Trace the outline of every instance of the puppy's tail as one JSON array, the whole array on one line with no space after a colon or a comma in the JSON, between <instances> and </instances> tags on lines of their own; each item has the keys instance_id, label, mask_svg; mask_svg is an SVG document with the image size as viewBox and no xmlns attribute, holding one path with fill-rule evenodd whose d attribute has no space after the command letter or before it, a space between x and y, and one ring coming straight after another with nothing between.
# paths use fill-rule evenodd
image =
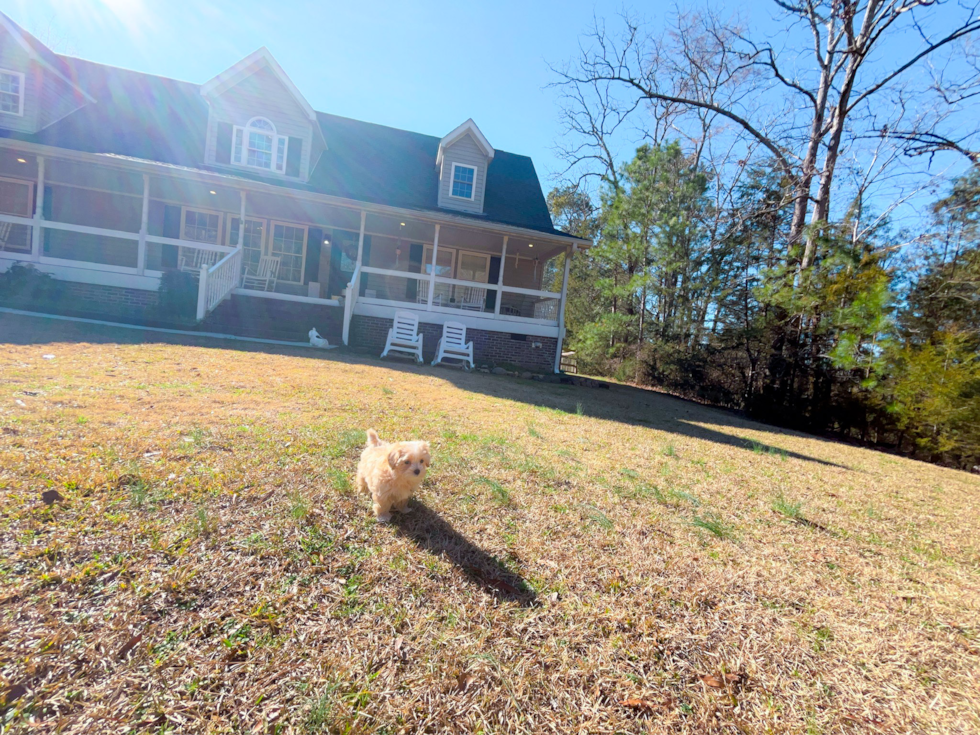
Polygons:
<instances>
[{"instance_id":1,"label":"puppy's tail","mask_svg":"<svg viewBox=\"0 0 980 735\"><path fill-rule=\"evenodd\" d=\"M377 433L374 429L369 429L366 431L367 441L367 446L371 447L382 446L383 443L380 439Z\"/></svg>"}]
</instances>

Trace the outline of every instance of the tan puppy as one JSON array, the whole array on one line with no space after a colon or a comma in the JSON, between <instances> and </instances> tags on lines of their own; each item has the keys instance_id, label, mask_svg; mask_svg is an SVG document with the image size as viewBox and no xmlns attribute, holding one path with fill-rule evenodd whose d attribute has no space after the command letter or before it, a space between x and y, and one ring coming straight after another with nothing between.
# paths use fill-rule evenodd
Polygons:
<instances>
[{"instance_id":1,"label":"tan puppy","mask_svg":"<svg viewBox=\"0 0 980 735\"><path fill-rule=\"evenodd\" d=\"M392 509L401 513L410 513L407 503L423 480L427 469L431 463L428 442L416 441L390 444L382 442L374 430L370 429L366 431L367 445L361 455L356 478L358 488L363 492L370 492L373 500L373 512L380 522L390 522Z\"/></svg>"}]
</instances>

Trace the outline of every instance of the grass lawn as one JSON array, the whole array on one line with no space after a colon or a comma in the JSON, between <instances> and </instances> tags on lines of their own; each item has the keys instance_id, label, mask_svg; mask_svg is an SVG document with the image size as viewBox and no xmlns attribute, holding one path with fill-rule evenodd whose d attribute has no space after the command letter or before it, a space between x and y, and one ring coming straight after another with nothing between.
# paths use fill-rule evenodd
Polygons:
<instances>
[{"instance_id":1,"label":"grass lawn","mask_svg":"<svg viewBox=\"0 0 980 735\"><path fill-rule=\"evenodd\" d=\"M0 314L0 732L480 733L977 733L980 722L980 477L772 428L662 395L628 388L587 389L309 351L279 353L235 343L152 335L142 344L140 332ZM412 515L378 525L352 487L352 473L368 426L387 439L429 439L434 463Z\"/></svg>"}]
</instances>

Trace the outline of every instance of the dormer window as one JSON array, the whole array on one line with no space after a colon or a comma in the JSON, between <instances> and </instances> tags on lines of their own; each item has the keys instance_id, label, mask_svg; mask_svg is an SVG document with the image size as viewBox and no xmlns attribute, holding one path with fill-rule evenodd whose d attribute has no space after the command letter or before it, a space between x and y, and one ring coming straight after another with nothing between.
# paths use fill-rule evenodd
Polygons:
<instances>
[{"instance_id":1,"label":"dormer window","mask_svg":"<svg viewBox=\"0 0 980 735\"><path fill-rule=\"evenodd\" d=\"M469 200L474 200L474 187L476 171L474 167L453 163L452 166L452 173L451 196Z\"/></svg>"},{"instance_id":2,"label":"dormer window","mask_svg":"<svg viewBox=\"0 0 980 735\"><path fill-rule=\"evenodd\" d=\"M238 165L285 173L288 137L277 135L275 126L266 118L259 117L251 119L245 128L234 126L234 145L232 155L232 162Z\"/></svg>"},{"instance_id":3,"label":"dormer window","mask_svg":"<svg viewBox=\"0 0 980 735\"><path fill-rule=\"evenodd\" d=\"M25 75L22 73L4 70L0 70L0 112L23 116L24 102L24 83Z\"/></svg>"}]
</instances>

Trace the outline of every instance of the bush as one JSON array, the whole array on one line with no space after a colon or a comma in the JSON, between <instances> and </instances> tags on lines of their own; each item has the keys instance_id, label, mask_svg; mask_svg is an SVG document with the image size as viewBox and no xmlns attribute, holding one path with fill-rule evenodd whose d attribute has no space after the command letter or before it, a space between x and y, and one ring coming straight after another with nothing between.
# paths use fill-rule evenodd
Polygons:
<instances>
[{"instance_id":1,"label":"bush","mask_svg":"<svg viewBox=\"0 0 980 735\"><path fill-rule=\"evenodd\" d=\"M198 291L198 282L191 274L180 271L165 271L162 276L158 294L158 304L156 308L158 318L169 321L196 322Z\"/></svg>"},{"instance_id":2,"label":"bush","mask_svg":"<svg viewBox=\"0 0 980 735\"><path fill-rule=\"evenodd\" d=\"M61 299L63 292L58 283L51 275L38 271L33 265L16 263L5 272L0 274L0 300L6 303L12 303L20 305L29 305L41 302L55 303Z\"/></svg>"}]
</instances>

